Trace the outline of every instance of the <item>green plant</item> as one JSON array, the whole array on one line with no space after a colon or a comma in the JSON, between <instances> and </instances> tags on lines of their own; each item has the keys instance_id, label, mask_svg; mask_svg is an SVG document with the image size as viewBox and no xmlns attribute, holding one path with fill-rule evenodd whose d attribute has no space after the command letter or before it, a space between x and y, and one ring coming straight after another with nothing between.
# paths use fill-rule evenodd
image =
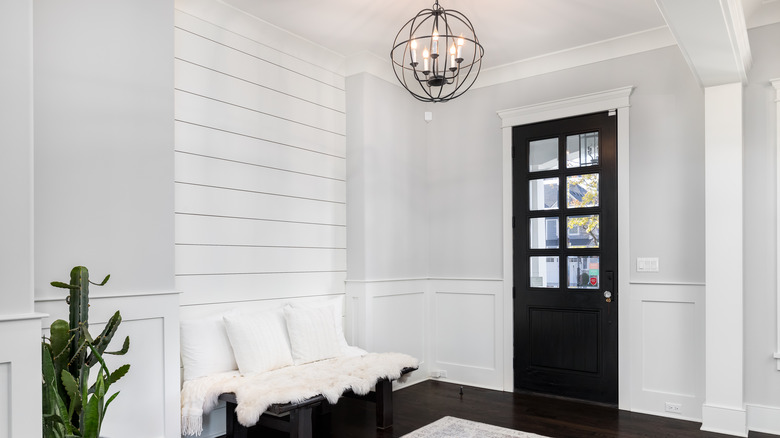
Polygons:
<instances>
[{"instance_id":1,"label":"green plant","mask_svg":"<svg viewBox=\"0 0 780 438\"><path fill-rule=\"evenodd\" d=\"M123 355L129 350L129 337L125 338L122 349L112 352L106 351L122 320L119 310L112 316L99 336L93 338L88 331L89 285L104 286L110 275L100 283L90 282L87 268L78 265L71 270L70 283L52 282L52 286L71 290L66 300L69 305L69 322L60 319L52 322L49 338L44 338L42 344L43 410L42 417L44 438L68 438L73 437L98 438L107 408L120 392L106 397L111 386L129 371L130 365L126 364L110 372L103 358L103 354ZM99 364L94 381L90 384L90 368Z\"/></svg>"}]
</instances>

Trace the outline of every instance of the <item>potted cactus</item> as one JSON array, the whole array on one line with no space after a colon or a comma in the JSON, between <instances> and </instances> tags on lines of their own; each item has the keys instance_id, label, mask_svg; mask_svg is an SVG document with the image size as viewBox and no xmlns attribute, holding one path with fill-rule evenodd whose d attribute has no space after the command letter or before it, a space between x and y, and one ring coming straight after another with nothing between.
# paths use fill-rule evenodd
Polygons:
<instances>
[{"instance_id":1,"label":"potted cactus","mask_svg":"<svg viewBox=\"0 0 780 438\"><path fill-rule=\"evenodd\" d=\"M110 386L126 374L131 365L125 364L113 371L109 370L103 358L104 354L124 355L129 350L129 337L126 337L120 351L106 351L122 320L119 310L113 315L100 335L93 338L88 331L89 284L101 286L107 283L110 274L100 283L90 283L88 269L79 265L72 269L69 283L57 282L50 283L55 287L69 289L70 293L66 300L69 305L69 322L60 319L52 323L49 337L42 340L42 386L43 410L42 417L44 438L68 438L73 437L98 438L107 408L119 393L108 395ZM90 380L90 371L95 366L97 371Z\"/></svg>"}]
</instances>

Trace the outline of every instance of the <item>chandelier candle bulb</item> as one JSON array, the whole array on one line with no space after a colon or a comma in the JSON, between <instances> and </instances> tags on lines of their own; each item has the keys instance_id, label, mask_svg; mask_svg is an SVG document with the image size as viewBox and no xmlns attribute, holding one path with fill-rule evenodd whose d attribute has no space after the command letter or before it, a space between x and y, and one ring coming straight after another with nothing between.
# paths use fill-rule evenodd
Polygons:
<instances>
[{"instance_id":1,"label":"chandelier candle bulb","mask_svg":"<svg viewBox=\"0 0 780 438\"><path fill-rule=\"evenodd\" d=\"M427 47L423 49L423 71L424 73L429 71L429 62L428 57L429 59L429 53Z\"/></svg>"},{"instance_id":2,"label":"chandelier candle bulb","mask_svg":"<svg viewBox=\"0 0 780 438\"><path fill-rule=\"evenodd\" d=\"M454 41L452 45L450 48L450 68L453 72L456 67L456 47Z\"/></svg>"},{"instance_id":3,"label":"chandelier candle bulb","mask_svg":"<svg viewBox=\"0 0 780 438\"><path fill-rule=\"evenodd\" d=\"M415 64L417 63L416 54L417 47L417 43L416 40L412 40L410 43L411 51L411 55L412 63Z\"/></svg>"},{"instance_id":4,"label":"chandelier candle bulb","mask_svg":"<svg viewBox=\"0 0 780 438\"><path fill-rule=\"evenodd\" d=\"M462 48L464 44L464 40L462 36L458 38L457 43L457 58L462 60Z\"/></svg>"}]
</instances>

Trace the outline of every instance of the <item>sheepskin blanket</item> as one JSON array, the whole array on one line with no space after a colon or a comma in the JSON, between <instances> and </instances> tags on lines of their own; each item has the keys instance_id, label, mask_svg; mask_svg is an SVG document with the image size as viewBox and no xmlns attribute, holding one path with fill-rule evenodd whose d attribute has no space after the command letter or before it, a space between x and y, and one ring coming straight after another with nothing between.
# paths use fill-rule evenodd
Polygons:
<instances>
[{"instance_id":1,"label":"sheepskin blanket","mask_svg":"<svg viewBox=\"0 0 780 438\"><path fill-rule=\"evenodd\" d=\"M207 414L218 405L218 396L224 393L235 393L237 401L236 413L239 424L249 427L255 425L264 411L272 404L296 403L321 394L334 405L343 393L350 390L359 395L369 393L379 379L388 378L392 380L399 379L404 368L418 368L419 360L405 354L395 353L369 353L363 356L341 357L254 374L241 376L238 371L227 372L185 381L181 393L182 434L190 436L202 434L202 415Z\"/></svg>"}]
</instances>

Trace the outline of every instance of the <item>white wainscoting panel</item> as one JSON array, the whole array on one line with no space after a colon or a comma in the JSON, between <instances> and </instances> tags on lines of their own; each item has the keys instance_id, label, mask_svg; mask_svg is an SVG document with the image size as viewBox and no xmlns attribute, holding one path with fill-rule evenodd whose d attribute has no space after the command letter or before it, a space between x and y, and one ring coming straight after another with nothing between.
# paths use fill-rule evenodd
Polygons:
<instances>
[{"instance_id":1,"label":"white wainscoting panel","mask_svg":"<svg viewBox=\"0 0 780 438\"><path fill-rule=\"evenodd\" d=\"M504 342L503 281L496 280L442 279L432 279L429 284L430 298L432 305L431 317L432 345L430 364L430 371L446 371L447 377L442 380L500 390L504 390Z\"/></svg>"},{"instance_id":2,"label":"white wainscoting panel","mask_svg":"<svg viewBox=\"0 0 780 438\"><path fill-rule=\"evenodd\" d=\"M347 311L345 317L345 333L349 343L373 352L382 352L391 351L409 354L420 360L420 368L411 375L406 384L416 383L428 378L427 352L430 344L429 325L426 316L430 311L428 304L428 282L424 279L403 279L387 281L347 281Z\"/></svg>"},{"instance_id":3,"label":"white wainscoting panel","mask_svg":"<svg viewBox=\"0 0 780 438\"><path fill-rule=\"evenodd\" d=\"M373 295L371 304L372 310L371 326L370 328L373 332L373 350L377 352L403 352L418 358L424 358L426 345L425 334L425 289L419 291L399 294Z\"/></svg>"},{"instance_id":4,"label":"white wainscoting panel","mask_svg":"<svg viewBox=\"0 0 780 438\"><path fill-rule=\"evenodd\" d=\"M631 395L632 411L641 412L673 418L701 421L704 398L704 345L704 285L631 283L630 301L632 321L630 321L632 354ZM680 413L670 413L665 411L666 402L681 404Z\"/></svg>"},{"instance_id":5,"label":"white wainscoting panel","mask_svg":"<svg viewBox=\"0 0 780 438\"><path fill-rule=\"evenodd\" d=\"M41 432L40 410L41 402L41 369L40 336L41 318L45 315L35 314L15 314L11 315L0 315L0 354L0 437L5 438L40 436Z\"/></svg>"},{"instance_id":6,"label":"white wainscoting panel","mask_svg":"<svg viewBox=\"0 0 780 438\"><path fill-rule=\"evenodd\" d=\"M112 342L112 346L120 347L126 335L130 337L130 350L125 356L105 356L107 364L111 370L125 363L130 364L130 372L111 388L111 392L117 390L121 392L108 409L101 433L114 438L131 438L142 436L151 438L164 437L175 437L180 435L179 316L179 294L175 292L155 294L128 294L120 296L100 296L94 287L90 294L90 332L96 337L116 310L121 312L122 322ZM48 328L54 319L68 319L68 306L63 299L40 299L36 301L36 310L50 315L43 320L43 333L48 335Z\"/></svg>"},{"instance_id":7,"label":"white wainscoting panel","mask_svg":"<svg viewBox=\"0 0 780 438\"><path fill-rule=\"evenodd\" d=\"M483 294L463 293L435 292L435 329L434 350L436 362L442 366L450 366L493 370L497 367L495 362L496 351L494 347L495 333L495 296Z\"/></svg>"},{"instance_id":8,"label":"white wainscoting panel","mask_svg":"<svg viewBox=\"0 0 780 438\"><path fill-rule=\"evenodd\" d=\"M696 319L695 302L668 302L644 301L642 305L643 342L642 347L643 366L642 381L642 390L663 393L674 393L693 398L696 392L696 381L688 377L697 374L696 362L687 360L689 351L695 351L697 338L695 331L689 329L688 324Z\"/></svg>"}]
</instances>

